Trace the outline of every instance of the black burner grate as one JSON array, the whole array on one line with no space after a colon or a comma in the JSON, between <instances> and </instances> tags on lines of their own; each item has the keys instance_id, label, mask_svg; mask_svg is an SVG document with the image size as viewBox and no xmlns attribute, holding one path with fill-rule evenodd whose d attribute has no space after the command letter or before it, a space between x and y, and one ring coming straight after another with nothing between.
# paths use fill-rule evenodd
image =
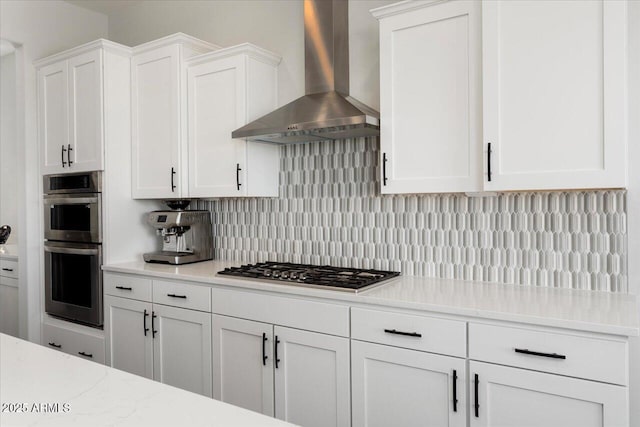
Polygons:
<instances>
[{"instance_id":1,"label":"black burner grate","mask_svg":"<svg viewBox=\"0 0 640 427\"><path fill-rule=\"evenodd\" d=\"M297 284L311 285L357 291L399 275L399 272L326 266L273 262L256 263L238 267L225 268L217 274L258 279L265 279Z\"/></svg>"}]
</instances>

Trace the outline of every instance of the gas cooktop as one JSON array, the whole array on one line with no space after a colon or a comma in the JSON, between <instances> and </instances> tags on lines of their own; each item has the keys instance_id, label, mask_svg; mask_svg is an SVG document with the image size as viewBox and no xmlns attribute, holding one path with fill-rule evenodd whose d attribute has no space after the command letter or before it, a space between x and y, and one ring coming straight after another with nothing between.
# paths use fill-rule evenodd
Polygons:
<instances>
[{"instance_id":1,"label":"gas cooktop","mask_svg":"<svg viewBox=\"0 0 640 427\"><path fill-rule=\"evenodd\" d=\"M292 284L312 287L327 288L356 293L380 284L385 280L401 275L397 272L366 269L359 269L338 267L276 262L265 262L261 263L244 265L238 267L230 267L218 272L217 274L256 279L264 279Z\"/></svg>"}]
</instances>

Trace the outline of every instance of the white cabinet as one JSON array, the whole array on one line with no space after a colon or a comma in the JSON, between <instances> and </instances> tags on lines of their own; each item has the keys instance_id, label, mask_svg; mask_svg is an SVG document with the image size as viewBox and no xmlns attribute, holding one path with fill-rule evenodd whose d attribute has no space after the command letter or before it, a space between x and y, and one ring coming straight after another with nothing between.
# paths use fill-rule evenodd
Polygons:
<instances>
[{"instance_id":1,"label":"white cabinet","mask_svg":"<svg viewBox=\"0 0 640 427\"><path fill-rule=\"evenodd\" d=\"M131 63L132 105L132 194L134 198L179 198L187 196L186 151L186 93L184 75L184 61L189 57L212 50L218 47L182 34L176 34L134 48Z\"/></svg>"},{"instance_id":2,"label":"white cabinet","mask_svg":"<svg viewBox=\"0 0 640 427\"><path fill-rule=\"evenodd\" d=\"M529 426L533 427L560 426L616 427L628 425L628 342L619 338L599 335L570 333L542 328L528 328L506 325L483 324L474 322L469 324L469 358L470 414L471 426Z\"/></svg>"},{"instance_id":3,"label":"white cabinet","mask_svg":"<svg viewBox=\"0 0 640 427\"><path fill-rule=\"evenodd\" d=\"M351 422L350 401L349 310L347 306L267 294L213 288L212 294L213 328L214 398L269 415L301 426L349 426ZM293 328L313 329L312 331Z\"/></svg>"},{"instance_id":4,"label":"white cabinet","mask_svg":"<svg viewBox=\"0 0 640 427\"><path fill-rule=\"evenodd\" d=\"M457 1L414 9L386 17L380 21L380 94L382 123L380 140L382 161L382 193L405 193L475 191L481 188L481 124L480 23L480 3L475 1Z\"/></svg>"},{"instance_id":5,"label":"white cabinet","mask_svg":"<svg viewBox=\"0 0 640 427\"><path fill-rule=\"evenodd\" d=\"M466 396L466 382L467 324L463 321L422 316L401 312L393 312L353 307L351 311L352 365L352 407L354 426L381 426L392 425L415 426L429 425L440 426L465 426L467 417Z\"/></svg>"},{"instance_id":6,"label":"white cabinet","mask_svg":"<svg viewBox=\"0 0 640 427\"><path fill-rule=\"evenodd\" d=\"M58 350L71 355L95 362L105 364L105 343L104 336L101 331L88 327L63 321L50 317L46 316L43 324L42 339L42 345Z\"/></svg>"},{"instance_id":7,"label":"white cabinet","mask_svg":"<svg viewBox=\"0 0 640 427\"><path fill-rule=\"evenodd\" d=\"M466 425L466 360L462 359L383 345L362 342L353 340L351 349L352 355L352 406L354 426L384 427L393 425L404 426L458 426L462 427Z\"/></svg>"},{"instance_id":8,"label":"white cabinet","mask_svg":"<svg viewBox=\"0 0 640 427\"><path fill-rule=\"evenodd\" d=\"M0 259L0 333L11 335L17 337L19 332L18 319L18 296L19 292L18 271L18 261Z\"/></svg>"},{"instance_id":9,"label":"white cabinet","mask_svg":"<svg viewBox=\"0 0 640 427\"><path fill-rule=\"evenodd\" d=\"M38 83L39 135L41 150L41 170L43 174L100 170L104 169L105 126L112 108L118 108L117 96L105 96L105 85L124 88L128 91L128 67L130 55L130 49L105 40L99 40L36 62Z\"/></svg>"},{"instance_id":10,"label":"white cabinet","mask_svg":"<svg viewBox=\"0 0 640 427\"><path fill-rule=\"evenodd\" d=\"M601 0L585 2L562 1L552 2L526 1L484 1L482 5L484 146L491 144L491 180L484 183L487 190L626 187L626 78L626 2Z\"/></svg>"},{"instance_id":11,"label":"white cabinet","mask_svg":"<svg viewBox=\"0 0 640 427\"><path fill-rule=\"evenodd\" d=\"M571 427L615 427L628 426L628 389L625 387L539 372L471 361L469 365L472 406L470 418L472 427L515 426L544 427L554 426Z\"/></svg>"},{"instance_id":12,"label":"white cabinet","mask_svg":"<svg viewBox=\"0 0 640 427\"><path fill-rule=\"evenodd\" d=\"M188 117L188 197L278 196L279 149L277 145L239 140L231 138L232 131L277 108L277 68L280 58L274 54L251 44L244 44L202 55L187 61Z\"/></svg>"},{"instance_id":13,"label":"white cabinet","mask_svg":"<svg viewBox=\"0 0 640 427\"><path fill-rule=\"evenodd\" d=\"M587 2L557 1L488 1L479 2L404 2L377 9L373 13L380 21L381 85L381 169L383 193L457 192L601 188L625 187L627 182L626 151L626 1L597 1Z\"/></svg>"},{"instance_id":14,"label":"white cabinet","mask_svg":"<svg viewBox=\"0 0 640 427\"><path fill-rule=\"evenodd\" d=\"M170 283L174 289L180 289L181 283L161 281L153 281L149 279L117 274L105 274L105 292L116 295L106 295L104 299L105 309L106 362L109 366L146 377L167 384L207 396L212 397L211 344L211 316L209 311L201 311L193 309L192 305L199 307L201 293L193 295L189 293L189 285L184 285L187 291L184 295L173 293L176 303L184 307L174 307L157 303L159 299L166 303L164 291ZM197 287L206 292L203 298L208 308L210 299L208 287ZM136 300L130 298L142 298L153 293L153 301Z\"/></svg>"}]
</instances>

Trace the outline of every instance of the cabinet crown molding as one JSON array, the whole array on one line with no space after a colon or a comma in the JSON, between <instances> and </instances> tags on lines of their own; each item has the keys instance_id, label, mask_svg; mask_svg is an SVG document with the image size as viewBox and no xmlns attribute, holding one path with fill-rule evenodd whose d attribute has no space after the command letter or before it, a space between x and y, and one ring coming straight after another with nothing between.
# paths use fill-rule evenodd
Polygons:
<instances>
[{"instance_id":1,"label":"cabinet crown molding","mask_svg":"<svg viewBox=\"0 0 640 427\"><path fill-rule=\"evenodd\" d=\"M449 0L406 0L401 2L377 8L371 9L370 12L376 19L380 19L409 11L429 7Z\"/></svg>"},{"instance_id":2,"label":"cabinet crown molding","mask_svg":"<svg viewBox=\"0 0 640 427\"><path fill-rule=\"evenodd\" d=\"M183 45L201 53L209 52L209 51L221 49L221 46L201 40L186 34L181 32L170 35L145 43L136 46L132 48L132 53L135 55L161 47L176 44Z\"/></svg>"},{"instance_id":3,"label":"cabinet crown molding","mask_svg":"<svg viewBox=\"0 0 640 427\"><path fill-rule=\"evenodd\" d=\"M265 63L269 65L276 66L281 62L281 57L278 55L270 51L250 43L241 44L217 50L193 57L184 62L189 66L196 65L210 60L219 59L240 54L244 54L251 58Z\"/></svg>"},{"instance_id":4,"label":"cabinet crown molding","mask_svg":"<svg viewBox=\"0 0 640 427\"><path fill-rule=\"evenodd\" d=\"M130 47L104 39L100 39L48 56L34 61L34 66L38 68L75 56L97 49L103 49L112 53L127 57L130 57L132 53L132 49Z\"/></svg>"}]
</instances>

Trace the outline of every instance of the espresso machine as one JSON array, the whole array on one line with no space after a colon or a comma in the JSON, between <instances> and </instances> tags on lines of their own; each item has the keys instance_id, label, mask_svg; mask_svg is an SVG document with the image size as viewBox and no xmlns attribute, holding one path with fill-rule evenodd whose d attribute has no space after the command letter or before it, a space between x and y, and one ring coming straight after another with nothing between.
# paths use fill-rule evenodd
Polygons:
<instances>
[{"instance_id":1,"label":"espresso machine","mask_svg":"<svg viewBox=\"0 0 640 427\"><path fill-rule=\"evenodd\" d=\"M170 207L180 206L180 209L155 211L148 213L147 222L156 229L156 233L161 236L162 248L158 251L144 254L143 259L147 262L165 263L178 265L213 259L213 244L211 212L202 210L183 210L184 204L178 205L168 203Z\"/></svg>"}]
</instances>

